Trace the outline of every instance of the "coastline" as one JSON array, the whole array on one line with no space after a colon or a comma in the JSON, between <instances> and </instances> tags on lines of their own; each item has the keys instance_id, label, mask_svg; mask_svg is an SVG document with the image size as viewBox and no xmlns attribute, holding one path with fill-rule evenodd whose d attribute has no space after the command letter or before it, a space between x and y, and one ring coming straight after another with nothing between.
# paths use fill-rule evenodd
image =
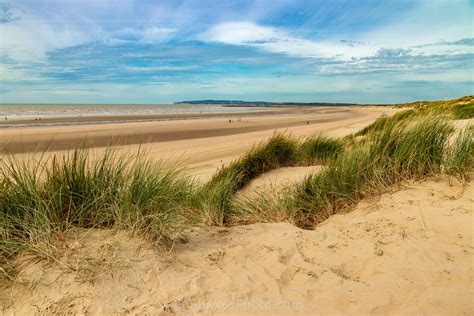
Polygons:
<instances>
[{"instance_id":1,"label":"coastline","mask_svg":"<svg viewBox=\"0 0 474 316\"><path fill-rule=\"evenodd\" d=\"M228 117L251 116L256 116L266 114L275 114L283 111L269 110L260 110L262 111L234 112L189 113L154 114L142 115L106 115L78 116L50 117L31 119L13 119L0 121L0 128L30 127L53 126L82 125L80 124L99 124L129 122L142 122L157 121L172 120L195 119L199 119L215 117Z\"/></svg>"}]
</instances>

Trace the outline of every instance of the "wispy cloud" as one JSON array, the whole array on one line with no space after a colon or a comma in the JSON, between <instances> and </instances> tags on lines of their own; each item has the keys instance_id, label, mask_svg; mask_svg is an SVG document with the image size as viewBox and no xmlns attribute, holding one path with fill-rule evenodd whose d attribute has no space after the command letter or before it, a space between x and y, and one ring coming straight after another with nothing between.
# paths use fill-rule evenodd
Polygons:
<instances>
[{"instance_id":1,"label":"wispy cloud","mask_svg":"<svg viewBox=\"0 0 474 316\"><path fill-rule=\"evenodd\" d=\"M157 43L166 42L172 38L174 34L178 32L178 29L168 28L164 28L149 26L139 26L134 28L128 27L117 31L112 34L112 37L121 40L136 42L149 43Z\"/></svg>"},{"instance_id":2,"label":"wispy cloud","mask_svg":"<svg viewBox=\"0 0 474 316\"><path fill-rule=\"evenodd\" d=\"M272 27L259 25L255 23L246 21L241 21L237 22L228 22L217 24L198 36L204 41L219 42L234 45L242 45L253 46L270 52L286 54L295 57L349 59L353 57L360 57L374 54L377 50L376 46L353 41L346 41L338 39L333 41L324 41L310 40L293 36L282 30Z\"/></svg>"},{"instance_id":3,"label":"wispy cloud","mask_svg":"<svg viewBox=\"0 0 474 316\"><path fill-rule=\"evenodd\" d=\"M432 43L414 46L417 47L437 46L474 46L474 38L470 37L472 38L463 38L458 40L452 41L443 41Z\"/></svg>"},{"instance_id":4,"label":"wispy cloud","mask_svg":"<svg viewBox=\"0 0 474 316\"><path fill-rule=\"evenodd\" d=\"M427 72L435 70L439 71L443 70L447 71L459 69L472 69L472 64L471 62L474 58L474 52L462 52L441 54L428 54L418 53L411 49L381 49L373 56L358 58L354 58L349 61L336 63L332 62L315 64L315 71L331 75L340 75L352 73L358 74L378 72L388 74L396 72Z\"/></svg>"}]
</instances>

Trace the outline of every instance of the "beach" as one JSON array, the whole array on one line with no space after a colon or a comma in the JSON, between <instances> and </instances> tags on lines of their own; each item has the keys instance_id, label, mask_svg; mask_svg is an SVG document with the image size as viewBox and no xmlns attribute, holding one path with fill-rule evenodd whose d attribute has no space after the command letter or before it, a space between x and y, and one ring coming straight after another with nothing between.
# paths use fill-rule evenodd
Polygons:
<instances>
[{"instance_id":1,"label":"beach","mask_svg":"<svg viewBox=\"0 0 474 316\"><path fill-rule=\"evenodd\" d=\"M171 120L164 120L149 122L127 122L131 117L115 117L114 121L120 119L121 123L102 123L110 117L90 117L86 120L91 124L83 125L72 124L85 118L62 118L50 119L57 123L65 123L59 126L43 126L21 127L36 121L16 121L19 127L4 128L0 127L0 142L3 146L0 150L0 155L15 154L19 157L46 152L48 155L65 153L70 149L83 146L94 149L95 154L99 154L109 146L115 146L119 151L131 153L144 150L155 159L171 163L175 163L190 170L193 174L203 179L209 178L220 166L233 160L256 143L267 140L273 133L279 131L302 138L321 133L330 136L345 136L360 129L382 115L392 113L395 109L379 107L362 107L358 108L340 107L304 107L300 108L271 109L266 112L247 112L235 114L221 113L210 113L211 118L195 118L193 114L167 115ZM48 119L43 119L44 123L48 123ZM223 118L215 118L220 114Z\"/></svg>"}]
</instances>

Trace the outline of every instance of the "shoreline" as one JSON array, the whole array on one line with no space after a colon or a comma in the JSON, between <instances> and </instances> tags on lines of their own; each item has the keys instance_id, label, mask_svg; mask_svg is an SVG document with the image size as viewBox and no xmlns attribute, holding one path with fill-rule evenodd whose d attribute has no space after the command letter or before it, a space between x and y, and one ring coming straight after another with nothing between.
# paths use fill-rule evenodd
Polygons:
<instances>
[{"instance_id":1,"label":"shoreline","mask_svg":"<svg viewBox=\"0 0 474 316\"><path fill-rule=\"evenodd\" d=\"M173 120L200 119L222 117L256 116L267 114L273 114L282 113L285 111L267 110L260 110L258 111L236 112L187 113L154 114L146 115L97 115L91 116L61 117L51 117L31 119L13 119L0 121L0 128L36 127L47 126L58 126L81 125L106 124L132 122L147 122Z\"/></svg>"}]
</instances>

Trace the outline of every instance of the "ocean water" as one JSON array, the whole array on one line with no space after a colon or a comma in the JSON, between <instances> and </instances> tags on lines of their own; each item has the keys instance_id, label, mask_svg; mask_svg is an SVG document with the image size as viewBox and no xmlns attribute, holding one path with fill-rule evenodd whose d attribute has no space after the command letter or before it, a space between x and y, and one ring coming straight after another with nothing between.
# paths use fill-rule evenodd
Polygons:
<instances>
[{"instance_id":1,"label":"ocean water","mask_svg":"<svg viewBox=\"0 0 474 316\"><path fill-rule=\"evenodd\" d=\"M262 110L262 108L254 107L228 107L214 104L210 105L172 104L143 105L141 104L99 104L95 105L89 104L0 104L0 120L4 121L25 120L32 120L48 118L98 117L140 115L179 114L196 114L236 112L249 112Z\"/></svg>"}]
</instances>

